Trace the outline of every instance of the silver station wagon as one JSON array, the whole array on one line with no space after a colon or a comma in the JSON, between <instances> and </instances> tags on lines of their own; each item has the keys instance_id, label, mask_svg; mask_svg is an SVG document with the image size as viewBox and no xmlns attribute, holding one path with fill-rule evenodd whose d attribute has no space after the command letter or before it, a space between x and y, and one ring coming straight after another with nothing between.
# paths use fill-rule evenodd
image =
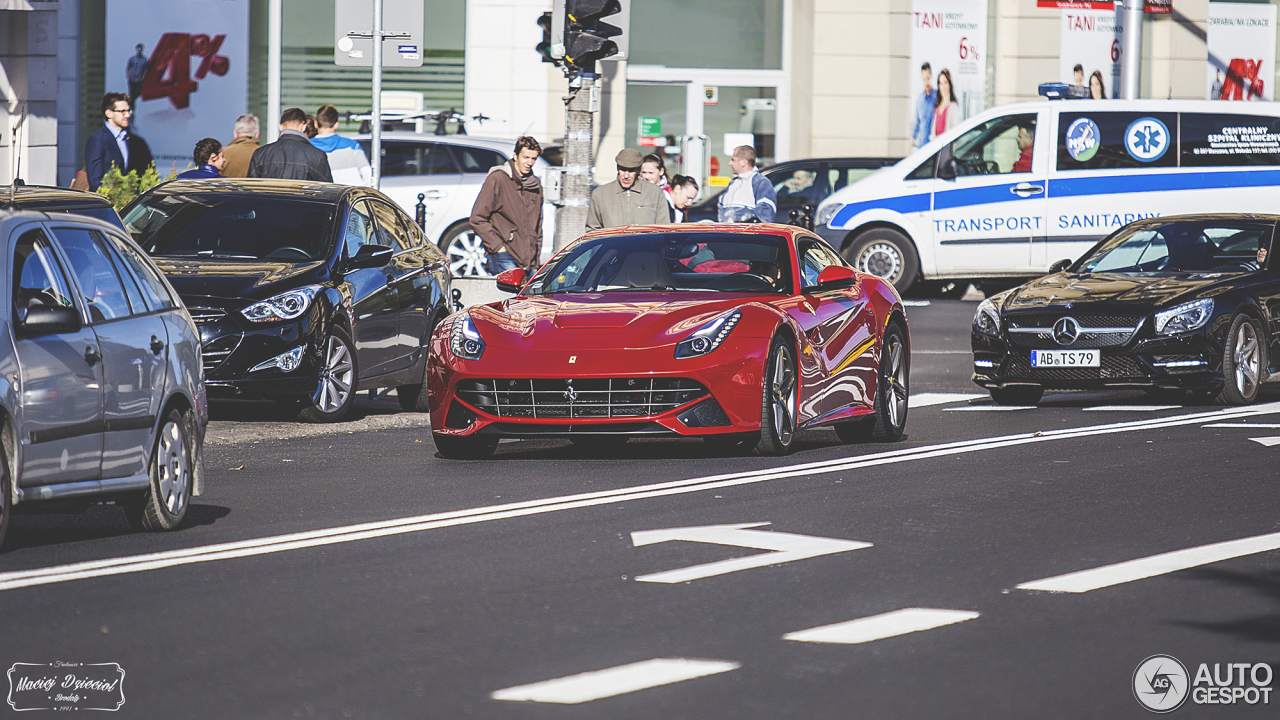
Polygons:
<instances>
[{"instance_id":1,"label":"silver station wagon","mask_svg":"<svg viewBox=\"0 0 1280 720\"><path fill-rule=\"evenodd\" d=\"M170 530L179 526L201 484L201 451L207 416L198 332L178 297L150 260L116 225L76 215L0 209L0 251L4 261L0 344L0 543L9 529L11 512L29 507L73 513L87 505L110 500L123 507L130 523L140 530Z\"/></svg>"}]
</instances>

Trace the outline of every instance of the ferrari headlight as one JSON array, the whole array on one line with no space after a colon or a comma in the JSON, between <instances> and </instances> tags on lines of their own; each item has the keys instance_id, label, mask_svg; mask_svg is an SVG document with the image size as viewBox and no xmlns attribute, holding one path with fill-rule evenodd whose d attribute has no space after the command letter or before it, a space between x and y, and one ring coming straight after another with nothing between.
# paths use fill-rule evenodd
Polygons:
<instances>
[{"instance_id":1,"label":"ferrari headlight","mask_svg":"<svg viewBox=\"0 0 1280 720\"><path fill-rule=\"evenodd\" d=\"M818 210L815 217L815 226L822 225L828 225L837 212L844 207L844 203L833 202L822 206Z\"/></svg>"},{"instance_id":2,"label":"ferrari headlight","mask_svg":"<svg viewBox=\"0 0 1280 720\"><path fill-rule=\"evenodd\" d=\"M1168 335L1190 331L1204 326L1212 315L1214 303L1212 298L1206 298L1177 306L1168 310L1156 313L1155 318L1155 327L1157 334Z\"/></svg>"},{"instance_id":3,"label":"ferrari headlight","mask_svg":"<svg viewBox=\"0 0 1280 720\"><path fill-rule=\"evenodd\" d=\"M710 353L720 346L741 319L742 315L741 311L736 310L728 314L723 315L705 324L676 346L675 355L676 359L701 356Z\"/></svg>"},{"instance_id":4,"label":"ferrari headlight","mask_svg":"<svg viewBox=\"0 0 1280 720\"><path fill-rule=\"evenodd\" d=\"M453 354L460 359L477 360L482 356L486 346L473 321L468 314L464 314L452 325L450 347Z\"/></svg>"},{"instance_id":5,"label":"ferrari headlight","mask_svg":"<svg viewBox=\"0 0 1280 720\"><path fill-rule=\"evenodd\" d=\"M270 322L292 320L301 316L306 312L315 296L321 291L322 285L307 285L251 305L241 310L242 314L249 320L253 322Z\"/></svg>"},{"instance_id":6,"label":"ferrari headlight","mask_svg":"<svg viewBox=\"0 0 1280 720\"><path fill-rule=\"evenodd\" d=\"M973 324L974 331L980 334L998 338L1000 334L1000 321L997 306L990 297L980 303L975 313Z\"/></svg>"}]
</instances>

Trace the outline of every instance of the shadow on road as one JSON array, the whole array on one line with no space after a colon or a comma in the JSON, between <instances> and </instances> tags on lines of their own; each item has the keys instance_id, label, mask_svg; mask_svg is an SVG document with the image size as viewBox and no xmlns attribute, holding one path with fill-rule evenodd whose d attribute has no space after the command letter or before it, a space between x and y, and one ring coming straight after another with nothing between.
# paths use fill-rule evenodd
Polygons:
<instances>
[{"instance_id":1,"label":"shadow on road","mask_svg":"<svg viewBox=\"0 0 1280 720\"><path fill-rule=\"evenodd\" d=\"M1170 624L1231 636L1239 640L1280 644L1280 570L1275 570L1253 573L1211 568L1203 568L1184 571L1187 578L1194 581L1205 581L1230 586L1237 591L1252 591L1270 600L1276 607L1276 611L1270 614L1215 622L1193 621L1175 621Z\"/></svg>"},{"instance_id":2,"label":"shadow on road","mask_svg":"<svg viewBox=\"0 0 1280 720\"><path fill-rule=\"evenodd\" d=\"M18 510L11 517L11 525L6 536L2 552L11 552L21 549L73 543L136 534L127 522L123 509L114 505L93 505L81 511L24 513ZM193 503L189 508L183 524L177 532L194 527L211 525L230 514L232 510L222 506Z\"/></svg>"}]
</instances>

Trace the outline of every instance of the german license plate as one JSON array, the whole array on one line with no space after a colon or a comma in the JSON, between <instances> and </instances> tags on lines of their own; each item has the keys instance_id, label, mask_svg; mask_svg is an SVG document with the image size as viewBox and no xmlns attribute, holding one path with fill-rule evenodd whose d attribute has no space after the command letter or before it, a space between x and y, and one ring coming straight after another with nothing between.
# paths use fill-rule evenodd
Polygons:
<instances>
[{"instance_id":1,"label":"german license plate","mask_svg":"<svg viewBox=\"0 0 1280 720\"><path fill-rule=\"evenodd\" d=\"M1030 356L1030 363L1032 367L1041 368L1073 367L1100 367L1100 351L1096 349L1088 350L1032 350Z\"/></svg>"}]
</instances>

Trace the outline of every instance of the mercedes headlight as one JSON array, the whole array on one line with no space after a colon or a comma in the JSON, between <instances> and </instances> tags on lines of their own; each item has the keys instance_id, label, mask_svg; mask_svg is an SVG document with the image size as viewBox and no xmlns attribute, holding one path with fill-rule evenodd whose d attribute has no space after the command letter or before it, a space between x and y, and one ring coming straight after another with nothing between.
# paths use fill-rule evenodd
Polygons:
<instances>
[{"instance_id":1,"label":"mercedes headlight","mask_svg":"<svg viewBox=\"0 0 1280 720\"><path fill-rule=\"evenodd\" d=\"M275 296L263 301L255 303L241 310L242 314L249 320L253 322L270 322L292 320L301 316L306 312L315 296L321 291L322 285L308 285Z\"/></svg>"},{"instance_id":2,"label":"mercedes headlight","mask_svg":"<svg viewBox=\"0 0 1280 720\"><path fill-rule=\"evenodd\" d=\"M720 346L743 316L740 311L736 310L728 314L723 315L705 324L676 346L675 355L677 359L701 356L710 353Z\"/></svg>"},{"instance_id":3,"label":"mercedes headlight","mask_svg":"<svg viewBox=\"0 0 1280 720\"><path fill-rule=\"evenodd\" d=\"M460 359L477 360L482 356L486 346L484 341L469 314L464 314L452 325L450 347L453 354Z\"/></svg>"},{"instance_id":4,"label":"mercedes headlight","mask_svg":"<svg viewBox=\"0 0 1280 720\"><path fill-rule=\"evenodd\" d=\"M1000 325L999 314L996 303L990 297L980 303L975 313L973 327L977 333L996 338L1000 337Z\"/></svg>"},{"instance_id":5,"label":"mercedes headlight","mask_svg":"<svg viewBox=\"0 0 1280 720\"><path fill-rule=\"evenodd\" d=\"M1205 325L1212 315L1214 303L1212 298L1207 298L1180 305L1168 310L1156 313L1155 318L1155 327L1157 334L1166 335L1181 333L1197 329Z\"/></svg>"},{"instance_id":6,"label":"mercedes headlight","mask_svg":"<svg viewBox=\"0 0 1280 720\"><path fill-rule=\"evenodd\" d=\"M837 212L844 207L844 203L835 202L831 202L820 207L817 212L814 220L815 226L822 225L828 225Z\"/></svg>"}]
</instances>

